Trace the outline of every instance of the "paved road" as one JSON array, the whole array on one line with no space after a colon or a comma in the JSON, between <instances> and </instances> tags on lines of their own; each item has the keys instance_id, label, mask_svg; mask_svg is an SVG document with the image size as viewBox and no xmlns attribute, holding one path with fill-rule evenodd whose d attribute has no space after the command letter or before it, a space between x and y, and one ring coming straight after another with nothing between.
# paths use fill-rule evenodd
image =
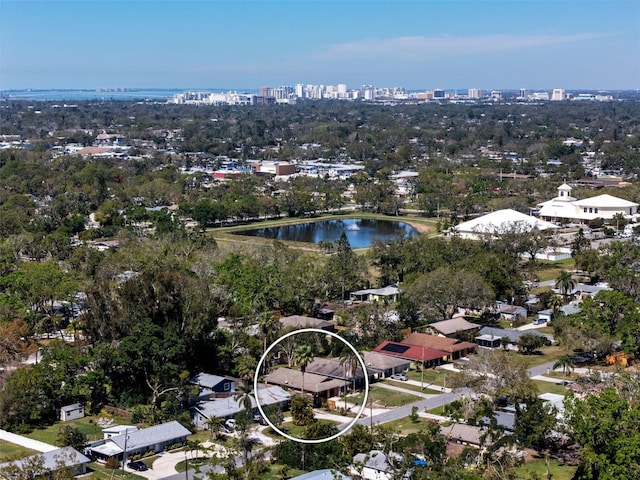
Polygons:
<instances>
[{"instance_id":1,"label":"paved road","mask_svg":"<svg viewBox=\"0 0 640 480\"><path fill-rule=\"evenodd\" d=\"M10 443L16 444L42 453L57 450L61 447L59 447L48 444L19 435L0 429L0 439L6 441Z\"/></svg>"},{"instance_id":2,"label":"paved road","mask_svg":"<svg viewBox=\"0 0 640 480\"><path fill-rule=\"evenodd\" d=\"M468 389L459 389L452 392L450 388L444 394L424 394L392 385L388 385L381 382L379 386L393 390L397 390L426 398L404 406L384 411L377 410L374 415L361 418L355 423L366 426L382 424L404 418L410 415L414 406L418 408L418 412L424 417L424 412L445 405L473 393ZM195 471L191 470L185 473L175 473L174 466L180 461L184 460L184 453L180 452L173 454L163 454L154 464L154 468L148 472L134 472L139 475L143 475L150 480L194 480ZM548 362L528 370L530 376L538 379L557 383L558 379L542 376L553 368L554 362ZM206 471L214 471L218 473L224 473L222 466L204 466L198 476L202 477ZM237 467L243 464L243 458L238 455L234 460ZM343 429L351 421L349 419L337 427ZM369 414L369 409L365 409L365 414ZM435 385L431 388L442 388Z\"/></svg>"}]
</instances>

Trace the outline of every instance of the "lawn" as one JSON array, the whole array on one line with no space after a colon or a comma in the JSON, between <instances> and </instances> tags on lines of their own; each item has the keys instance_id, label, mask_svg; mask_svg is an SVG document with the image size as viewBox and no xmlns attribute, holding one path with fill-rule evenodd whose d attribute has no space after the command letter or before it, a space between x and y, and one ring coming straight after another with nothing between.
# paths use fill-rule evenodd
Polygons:
<instances>
[{"instance_id":1,"label":"lawn","mask_svg":"<svg viewBox=\"0 0 640 480\"><path fill-rule=\"evenodd\" d=\"M295 438L304 438L304 432L307 427L305 426L299 426L292 423L294 422L283 422L278 428L289 435ZM264 434L274 438L281 438L281 436L277 433L270 427L266 427L263 432ZM327 424L338 425L338 423L328 420L316 420L319 422Z\"/></svg>"},{"instance_id":2,"label":"lawn","mask_svg":"<svg viewBox=\"0 0 640 480\"><path fill-rule=\"evenodd\" d=\"M538 265L538 270L537 270L539 281L553 280L557 279L561 272L575 269L575 262L573 258L567 259L555 262L540 262Z\"/></svg>"},{"instance_id":3,"label":"lawn","mask_svg":"<svg viewBox=\"0 0 640 480\"><path fill-rule=\"evenodd\" d=\"M448 370L440 369L435 369L424 369L424 378L423 380L425 384L432 384L436 385L443 386L445 381L445 375L448 384L452 379L459 374ZM407 374L410 380L414 380L420 382L422 377L421 372L417 370L411 369Z\"/></svg>"},{"instance_id":4,"label":"lawn","mask_svg":"<svg viewBox=\"0 0 640 480\"><path fill-rule=\"evenodd\" d=\"M562 347L555 345L551 345L553 346L544 347L540 350L540 354L526 355L517 354L523 358L527 365L527 368L531 368L548 362L555 362L566 353L566 350Z\"/></svg>"},{"instance_id":5,"label":"lawn","mask_svg":"<svg viewBox=\"0 0 640 480\"><path fill-rule=\"evenodd\" d=\"M427 382L425 382L425 388L423 389L419 386L414 385L404 382L400 381L396 381L385 379L383 383L398 387L400 387L404 389L422 393L427 394L440 394L442 391L426 388Z\"/></svg>"},{"instance_id":6,"label":"lawn","mask_svg":"<svg viewBox=\"0 0 640 480\"><path fill-rule=\"evenodd\" d=\"M385 423L385 427L389 427L396 431L400 432L404 436L414 433L422 431L427 430L427 426L431 421L423 418L419 418L418 422L412 422L409 417L407 417L391 422Z\"/></svg>"},{"instance_id":7,"label":"lawn","mask_svg":"<svg viewBox=\"0 0 640 480\"><path fill-rule=\"evenodd\" d=\"M403 406L423 399L414 395L387 389L374 385L369 389L369 401L373 402L374 406L385 408ZM363 395L358 395L350 398L360 405L363 400Z\"/></svg>"},{"instance_id":8,"label":"lawn","mask_svg":"<svg viewBox=\"0 0 640 480\"><path fill-rule=\"evenodd\" d=\"M562 395L566 395L567 393L566 387L562 385L550 382L539 380L533 380L538 389L539 393L550 393Z\"/></svg>"},{"instance_id":9,"label":"lawn","mask_svg":"<svg viewBox=\"0 0 640 480\"><path fill-rule=\"evenodd\" d=\"M38 428L27 434L24 436L53 445L55 444L60 427L67 425L78 429L87 436L87 440L90 441L98 440L103 438L102 428L95 423L98 418L97 416L92 416L68 422L57 422L53 425L43 428ZM114 419L114 424L119 424L120 421L125 424L131 423L123 419Z\"/></svg>"},{"instance_id":10,"label":"lawn","mask_svg":"<svg viewBox=\"0 0 640 480\"><path fill-rule=\"evenodd\" d=\"M576 468L575 466L562 465L556 460L549 460L547 466L547 461L544 459L534 459L516 468L516 475L518 479L551 478L554 480L571 480L575 474ZM547 477L547 469L551 476Z\"/></svg>"},{"instance_id":11,"label":"lawn","mask_svg":"<svg viewBox=\"0 0 640 480\"><path fill-rule=\"evenodd\" d=\"M90 476L82 478L88 478L92 480L110 480L114 479L127 480L145 480L145 477L117 469L116 470L108 469L103 465L97 462L93 462L88 465L88 472L90 472Z\"/></svg>"},{"instance_id":12,"label":"lawn","mask_svg":"<svg viewBox=\"0 0 640 480\"><path fill-rule=\"evenodd\" d=\"M19 445L0 440L0 463L5 462L11 461L22 458L39 453L39 452L23 447Z\"/></svg>"}]
</instances>

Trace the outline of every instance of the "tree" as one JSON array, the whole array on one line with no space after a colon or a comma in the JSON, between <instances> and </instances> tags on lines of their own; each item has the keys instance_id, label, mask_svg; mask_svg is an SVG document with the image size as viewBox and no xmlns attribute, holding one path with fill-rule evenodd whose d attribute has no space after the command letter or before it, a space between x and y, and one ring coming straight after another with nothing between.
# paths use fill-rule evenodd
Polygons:
<instances>
[{"instance_id":1,"label":"tree","mask_svg":"<svg viewBox=\"0 0 640 480\"><path fill-rule=\"evenodd\" d=\"M311 424L314 420L314 414L311 402L308 398L296 395L291 398L291 413L294 425L300 425L302 426Z\"/></svg>"},{"instance_id":2,"label":"tree","mask_svg":"<svg viewBox=\"0 0 640 480\"><path fill-rule=\"evenodd\" d=\"M222 430L223 420L222 418L215 416L211 416L206 419L204 423L207 428L211 434L211 440L217 440Z\"/></svg>"},{"instance_id":3,"label":"tree","mask_svg":"<svg viewBox=\"0 0 640 480\"><path fill-rule=\"evenodd\" d=\"M56 440L56 446L63 447L69 446L81 452L83 451L87 441L86 435L81 432L80 430L69 425L64 425L59 428Z\"/></svg>"},{"instance_id":4,"label":"tree","mask_svg":"<svg viewBox=\"0 0 640 480\"><path fill-rule=\"evenodd\" d=\"M250 386L244 387L239 385L236 390L236 395L234 395L234 399L238 404L242 406L245 411L252 411L252 400L254 396L254 392Z\"/></svg>"},{"instance_id":5,"label":"tree","mask_svg":"<svg viewBox=\"0 0 640 480\"><path fill-rule=\"evenodd\" d=\"M304 383L306 368L308 364L312 362L314 358L314 354L312 349L310 345L304 344L296 347L296 348L293 354L294 359L294 363L299 367L302 375L302 395L304 398Z\"/></svg>"},{"instance_id":6,"label":"tree","mask_svg":"<svg viewBox=\"0 0 640 480\"><path fill-rule=\"evenodd\" d=\"M525 400L524 404L516 403L516 411L514 427L514 434L521 446L528 448L533 448L540 452L550 447L553 443L554 435L558 435L557 429L558 429L557 409L539 398L533 397Z\"/></svg>"},{"instance_id":7,"label":"tree","mask_svg":"<svg viewBox=\"0 0 640 480\"><path fill-rule=\"evenodd\" d=\"M0 368L8 365L15 361L20 360L32 351L32 342L29 333L28 325L21 319L16 319L10 322L6 322L0 321Z\"/></svg>"},{"instance_id":8,"label":"tree","mask_svg":"<svg viewBox=\"0 0 640 480\"><path fill-rule=\"evenodd\" d=\"M575 365L573 361L569 355L563 355L554 363L553 368L554 370L558 368L562 368L563 376L563 384L565 384L566 379L566 375L572 372Z\"/></svg>"},{"instance_id":9,"label":"tree","mask_svg":"<svg viewBox=\"0 0 640 480\"><path fill-rule=\"evenodd\" d=\"M527 355L533 354L541 348L549 343L545 337L529 332L527 332L520 336L517 343L519 351L524 354Z\"/></svg>"},{"instance_id":10,"label":"tree","mask_svg":"<svg viewBox=\"0 0 640 480\"><path fill-rule=\"evenodd\" d=\"M583 447L580 464L574 478L581 480L601 479L610 480L629 480L640 478L640 404L637 399L625 400L614 387L608 387L598 395L590 395L584 401L572 396L565 400L565 417L575 440Z\"/></svg>"},{"instance_id":11,"label":"tree","mask_svg":"<svg viewBox=\"0 0 640 480\"><path fill-rule=\"evenodd\" d=\"M501 350L493 350L485 354L472 357L461 374L456 380L457 384L468 387L478 394L485 394L494 401L501 397L507 397L513 402L536 396L537 388L529 376L527 369L527 363L523 357L513 352Z\"/></svg>"},{"instance_id":12,"label":"tree","mask_svg":"<svg viewBox=\"0 0 640 480\"><path fill-rule=\"evenodd\" d=\"M341 236L335 243L335 253L327 259L327 277L332 284L334 277L337 281L339 286L340 299L345 301L345 292L355 287L359 278L360 264L359 260L351 248L350 244L344 232L342 232Z\"/></svg>"},{"instance_id":13,"label":"tree","mask_svg":"<svg viewBox=\"0 0 640 480\"><path fill-rule=\"evenodd\" d=\"M569 293L575 287L576 283L572 276L571 272L566 271L562 271L559 275L556 280L555 287L559 289L564 298L566 299Z\"/></svg>"},{"instance_id":14,"label":"tree","mask_svg":"<svg viewBox=\"0 0 640 480\"><path fill-rule=\"evenodd\" d=\"M347 392L346 385L350 376L353 382L353 392L355 392L356 386L356 375L359 364L358 360L352 352L348 350L344 350L339 359L339 364L343 367L345 374L345 409L347 404Z\"/></svg>"},{"instance_id":15,"label":"tree","mask_svg":"<svg viewBox=\"0 0 640 480\"><path fill-rule=\"evenodd\" d=\"M472 271L454 269L448 266L442 266L431 272L418 277L406 287L407 295L417 303L438 313L441 319L450 319L457 311L458 307L481 308L485 307L493 298L493 291L480 275Z\"/></svg>"}]
</instances>

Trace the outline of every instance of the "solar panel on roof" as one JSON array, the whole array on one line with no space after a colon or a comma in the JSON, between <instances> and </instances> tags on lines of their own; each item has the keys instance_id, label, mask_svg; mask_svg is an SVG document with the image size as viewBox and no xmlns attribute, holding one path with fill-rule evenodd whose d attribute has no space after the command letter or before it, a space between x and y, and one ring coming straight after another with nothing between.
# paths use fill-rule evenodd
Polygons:
<instances>
[{"instance_id":1,"label":"solar panel on roof","mask_svg":"<svg viewBox=\"0 0 640 480\"><path fill-rule=\"evenodd\" d=\"M389 343L384 346L381 350L398 354L402 354L406 352L411 347L406 345L391 343Z\"/></svg>"}]
</instances>

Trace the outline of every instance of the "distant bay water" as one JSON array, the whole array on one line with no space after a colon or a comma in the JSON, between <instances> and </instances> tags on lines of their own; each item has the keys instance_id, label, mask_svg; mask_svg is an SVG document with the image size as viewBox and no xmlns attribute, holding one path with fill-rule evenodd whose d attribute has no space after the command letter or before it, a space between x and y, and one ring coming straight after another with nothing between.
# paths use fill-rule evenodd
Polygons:
<instances>
[{"instance_id":1,"label":"distant bay water","mask_svg":"<svg viewBox=\"0 0 640 480\"><path fill-rule=\"evenodd\" d=\"M78 101L97 100L101 101L116 100L138 100L165 101L177 94L192 91L215 93L225 93L231 91L236 91L246 93L257 93L258 91L254 89L200 89L196 88L190 89L126 89L42 89L4 90L0 91L0 100L23 100L46 101Z\"/></svg>"}]
</instances>

